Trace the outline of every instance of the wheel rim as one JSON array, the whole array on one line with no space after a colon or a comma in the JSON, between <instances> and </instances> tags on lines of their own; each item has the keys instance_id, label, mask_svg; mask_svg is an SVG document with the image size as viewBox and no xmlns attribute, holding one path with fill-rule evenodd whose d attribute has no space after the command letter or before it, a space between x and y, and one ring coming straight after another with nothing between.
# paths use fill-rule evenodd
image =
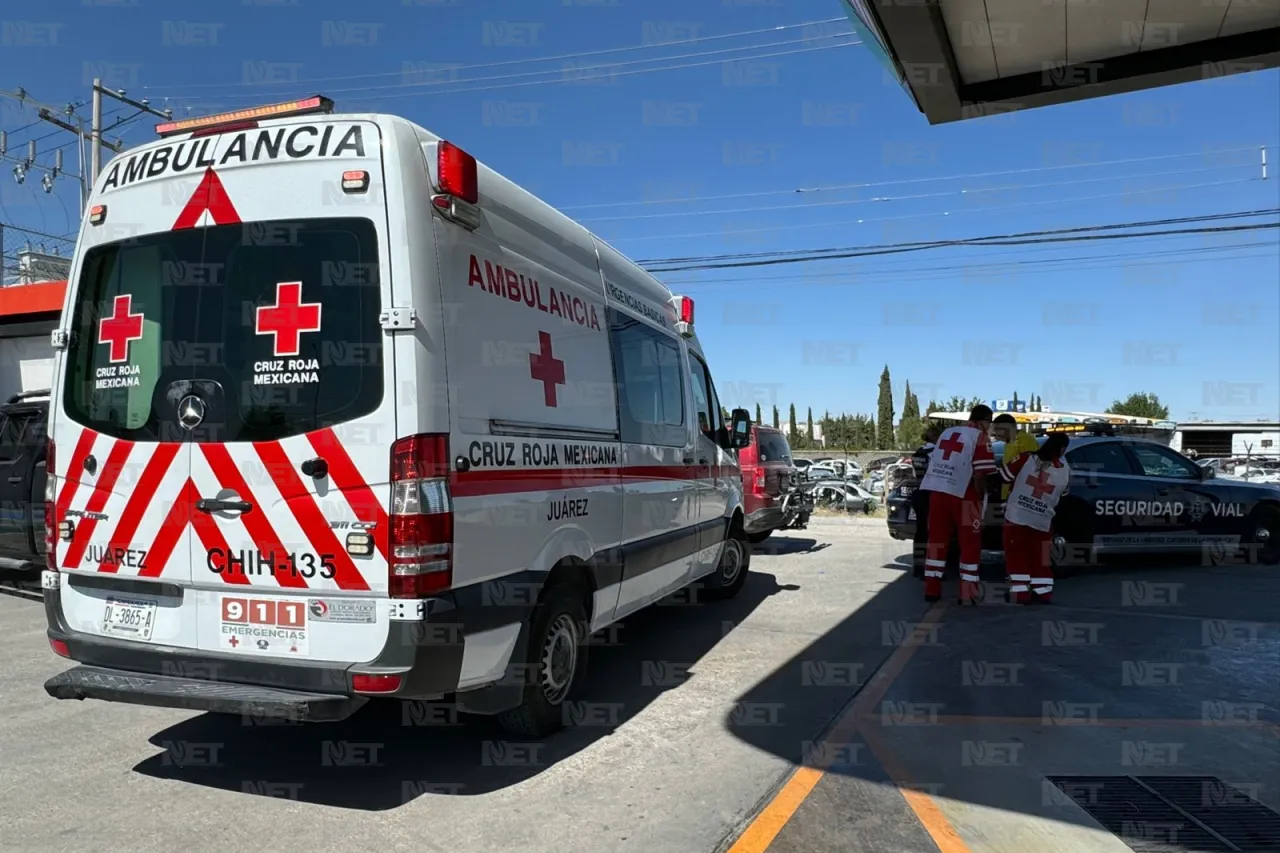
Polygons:
<instances>
[{"instance_id":1,"label":"wheel rim","mask_svg":"<svg viewBox=\"0 0 1280 853\"><path fill-rule=\"evenodd\" d=\"M729 586L736 580L742 569L742 546L737 540L731 539L726 542L721 561L720 572L722 585Z\"/></svg>"},{"instance_id":2,"label":"wheel rim","mask_svg":"<svg viewBox=\"0 0 1280 853\"><path fill-rule=\"evenodd\" d=\"M1258 521L1253 537L1259 551L1259 558L1269 561L1280 555L1280 512L1271 514L1264 514Z\"/></svg>"},{"instance_id":3,"label":"wheel rim","mask_svg":"<svg viewBox=\"0 0 1280 853\"><path fill-rule=\"evenodd\" d=\"M544 696L549 704L556 705L563 701L572 685L577 665L579 646L578 625L568 613L557 616L548 629L542 651L541 663L542 685Z\"/></svg>"}]
</instances>

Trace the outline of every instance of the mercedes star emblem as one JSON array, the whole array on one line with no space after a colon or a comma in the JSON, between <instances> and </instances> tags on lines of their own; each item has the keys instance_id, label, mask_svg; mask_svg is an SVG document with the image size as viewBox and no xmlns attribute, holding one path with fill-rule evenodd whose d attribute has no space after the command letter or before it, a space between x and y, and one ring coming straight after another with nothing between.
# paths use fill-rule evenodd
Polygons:
<instances>
[{"instance_id":1,"label":"mercedes star emblem","mask_svg":"<svg viewBox=\"0 0 1280 853\"><path fill-rule=\"evenodd\" d=\"M205 405L201 399L193 395L188 395L181 400L178 407L178 419L181 426L186 429L190 430L200 425L204 418L206 410Z\"/></svg>"}]
</instances>

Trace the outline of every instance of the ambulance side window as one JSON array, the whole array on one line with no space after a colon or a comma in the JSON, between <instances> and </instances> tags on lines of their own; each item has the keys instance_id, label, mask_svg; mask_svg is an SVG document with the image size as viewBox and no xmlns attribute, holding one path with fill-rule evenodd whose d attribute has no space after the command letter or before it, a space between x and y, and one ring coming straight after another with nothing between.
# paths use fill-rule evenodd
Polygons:
<instances>
[{"instance_id":1,"label":"ambulance side window","mask_svg":"<svg viewBox=\"0 0 1280 853\"><path fill-rule=\"evenodd\" d=\"M610 311L610 334L613 350L621 439L628 443L683 447L688 443L684 404L683 371L679 345L675 340L638 320Z\"/></svg>"},{"instance_id":2,"label":"ambulance side window","mask_svg":"<svg viewBox=\"0 0 1280 853\"><path fill-rule=\"evenodd\" d=\"M714 440L723 425L719 403L714 390L706 364L698 355L689 351L690 370L693 380L694 401L700 429L709 438Z\"/></svg>"}]
</instances>

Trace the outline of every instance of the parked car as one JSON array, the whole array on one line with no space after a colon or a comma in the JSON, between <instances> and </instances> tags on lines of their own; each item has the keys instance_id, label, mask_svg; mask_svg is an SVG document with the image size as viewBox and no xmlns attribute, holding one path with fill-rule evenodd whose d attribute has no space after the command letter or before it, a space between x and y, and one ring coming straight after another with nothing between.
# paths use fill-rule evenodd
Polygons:
<instances>
[{"instance_id":1,"label":"parked car","mask_svg":"<svg viewBox=\"0 0 1280 853\"><path fill-rule=\"evenodd\" d=\"M791 458L791 449L784 433L780 430L760 425L752 425L750 443L739 451L739 464L742 471L745 519L744 528L750 543L764 542L776 529L803 528L806 524L813 506L799 489L799 473Z\"/></svg>"},{"instance_id":2,"label":"parked car","mask_svg":"<svg viewBox=\"0 0 1280 853\"><path fill-rule=\"evenodd\" d=\"M815 505L837 511L871 513L879 504L879 500L869 491L854 483L846 481L827 481L818 483L811 488Z\"/></svg>"},{"instance_id":3,"label":"parked car","mask_svg":"<svg viewBox=\"0 0 1280 853\"><path fill-rule=\"evenodd\" d=\"M50 392L43 390L13 395L0 409L0 569L29 570L44 567L45 536L46 438Z\"/></svg>"},{"instance_id":4,"label":"parked car","mask_svg":"<svg viewBox=\"0 0 1280 853\"><path fill-rule=\"evenodd\" d=\"M815 463L808 469L807 473L810 479L836 479L860 481L862 474L860 466L852 460L824 460Z\"/></svg>"}]
</instances>

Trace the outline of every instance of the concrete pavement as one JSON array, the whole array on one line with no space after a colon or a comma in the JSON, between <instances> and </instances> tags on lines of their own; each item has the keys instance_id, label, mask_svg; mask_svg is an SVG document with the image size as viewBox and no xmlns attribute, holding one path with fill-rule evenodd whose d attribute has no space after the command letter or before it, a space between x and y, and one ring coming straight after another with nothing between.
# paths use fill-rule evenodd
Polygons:
<instances>
[{"instance_id":1,"label":"concrete pavement","mask_svg":"<svg viewBox=\"0 0 1280 853\"><path fill-rule=\"evenodd\" d=\"M316 851L367 848L465 851L711 851L743 823L789 769L794 754L846 703L856 686L846 679L794 696L734 704L772 671L861 610L877 621L919 608L910 574L892 561L903 548L886 537L882 519L853 524L825 523L760 545L747 586L733 602L699 605L676 601L629 619L593 650L581 726L541 744L512 744L485 720L455 720L446 709L393 705L333 726L255 728L227 718L95 702L57 702L43 693L42 682L67 665L47 648L40 603L0 595L0 622L6 630L0 677L6 712L0 716L0 782L6 808L0 848L29 851L129 849L135 851L270 849ZM870 671L889 651L876 637L841 657L861 672ZM727 727L726 718L769 729L774 750L743 741Z\"/></svg>"}]
</instances>

